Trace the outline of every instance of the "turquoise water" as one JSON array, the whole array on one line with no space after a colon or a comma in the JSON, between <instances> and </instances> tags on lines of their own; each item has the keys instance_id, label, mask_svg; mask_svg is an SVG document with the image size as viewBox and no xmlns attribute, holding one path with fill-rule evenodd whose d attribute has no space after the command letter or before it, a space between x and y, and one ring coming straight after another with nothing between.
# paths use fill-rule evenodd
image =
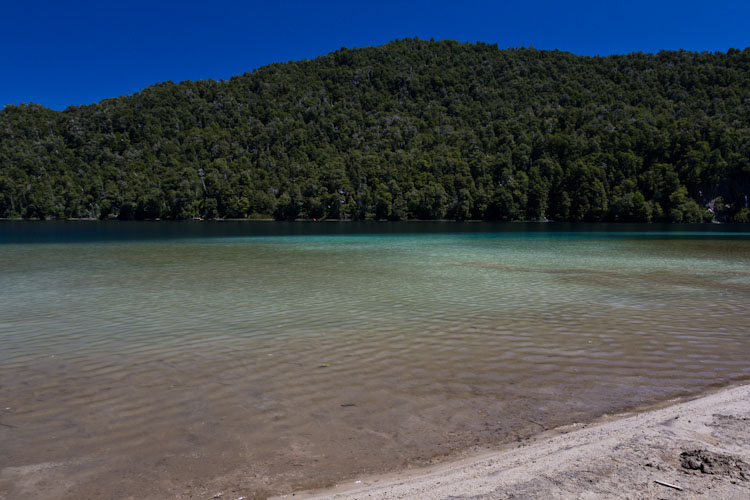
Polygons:
<instances>
[{"instance_id":1,"label":"turquoise water","mask_svg":"<svg viewBox=\"0 0 750 500\"><path fill-rule=\"evenodd\" d=\"M137 495L147 484L156 495L188 489L233 487L257 496L324 484L348 476L437 460L461 450L517 440L547 428L701 391L750 376L750 228L746 226L586 226L543 224L180 223L0 222L0 450L0 490L21 492L36 464L49 464L70 483L69 498L88 496L96 484L105 495Z\"/></svg>"}]
</instances>

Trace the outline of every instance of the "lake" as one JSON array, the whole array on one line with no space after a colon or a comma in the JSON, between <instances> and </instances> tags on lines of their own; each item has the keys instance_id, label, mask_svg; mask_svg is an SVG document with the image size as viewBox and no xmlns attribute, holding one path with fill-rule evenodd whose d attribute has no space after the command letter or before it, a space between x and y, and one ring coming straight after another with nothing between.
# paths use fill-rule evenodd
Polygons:
<instances>
[{"instance_id":1,"label":"lake","mask_svg":"<svg viewBox=\"0 0 750 500\"><path fill-rule=\"evenodd\" d=\"M419 223L133 222L4 222L0 224L0 490L11 498L162 498L168 495L201 498L218 491L254 497L328 485L346 478L431 463L464 453L519 440L558 425L592 419L749 378L750 371L750 225L598 225L423 222Z\"/></svg>"}]
</instances>

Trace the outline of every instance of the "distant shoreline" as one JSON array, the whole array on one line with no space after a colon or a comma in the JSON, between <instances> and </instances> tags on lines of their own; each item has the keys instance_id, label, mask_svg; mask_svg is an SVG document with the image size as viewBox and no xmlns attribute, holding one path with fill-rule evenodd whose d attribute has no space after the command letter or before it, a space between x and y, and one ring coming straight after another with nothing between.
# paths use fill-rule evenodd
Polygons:
<instances>
[{"instance_id":1,"label":"distant shoreline","mask_svg":"<svg viewBox=\"0 0 750 500\"><path fill-rule=\"evenodd\" d=\"M709 222L677 223L655 222L596 221L587 221L573 222L549 220L518 220L508 221L472 219L461 220L449 219L413 219L393 221L389 220L360 219L308 219L278 220L271 218L259 218L255 219L247 218L184 219L143 219L139 220L133 219L122 220L114 218L109 219L87 218L46 219L34 218L0 218L0 222L6 221L17 222L151 222L275 222L314 222L318 223L327 222L386 223L427 223L434 222L463 224L464 223L500 223L559 224L614 225L631 225L635 224L648 226L684 224L697 225L741 225L746 223L713 221Z\"/></svg>"}]
</instances>

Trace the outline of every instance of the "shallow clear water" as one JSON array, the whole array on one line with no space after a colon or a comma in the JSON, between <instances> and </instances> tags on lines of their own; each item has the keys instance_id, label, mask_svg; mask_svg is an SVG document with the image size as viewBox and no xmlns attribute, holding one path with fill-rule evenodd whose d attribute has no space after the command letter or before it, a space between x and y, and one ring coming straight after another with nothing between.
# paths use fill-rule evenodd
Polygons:
<instances>
[{"instance_id":1,"label":"shallow clear water","mask_svg":"<svg viewBox=\"0 0 750 500\"><path fill-rule=\"evenodd\" d=\"M750 376L750 228L739 226L581 226L538 224L493 224L65 223L7 223L0 226L0 490L21 491L35 464L53 464L68 477L70 499L98 492L116 497L140 491L172 492L229 487L256 495L324 484L346 476L427 462L462 449L516 440L553 426L691 393Z\"/></svg>"}]
</instances>

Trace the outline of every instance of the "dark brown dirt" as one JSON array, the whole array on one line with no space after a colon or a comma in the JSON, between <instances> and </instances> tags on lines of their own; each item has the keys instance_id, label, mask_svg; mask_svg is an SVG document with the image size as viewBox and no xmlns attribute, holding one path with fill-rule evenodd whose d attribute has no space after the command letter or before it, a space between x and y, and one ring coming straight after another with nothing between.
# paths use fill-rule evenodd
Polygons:
<instances>
[{"instance_id":1,"label":"dark brown dirt","mask_svg":"<svg viewBox=\"0 0 750 500\"><path fill-rule=\"evenodd\" d=\"M739 458L731 456L698 449L684 452L680 456L681 464L683 468L693 471L699 471L704 474L719 475L738 479L744 481L750 481L750 466Z\"/></svg>"}]
</instances>

